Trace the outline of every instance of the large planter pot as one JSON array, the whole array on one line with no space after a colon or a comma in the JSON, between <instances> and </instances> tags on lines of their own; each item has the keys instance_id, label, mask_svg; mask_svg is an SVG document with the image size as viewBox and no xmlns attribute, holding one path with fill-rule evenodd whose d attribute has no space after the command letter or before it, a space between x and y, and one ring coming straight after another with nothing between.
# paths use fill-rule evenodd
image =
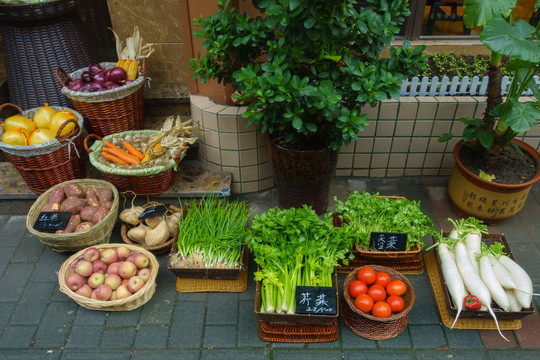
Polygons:
<instances>
[{"instance_id":1,"label":"large planter pot","mask_svg":"<svg viewBox=\"0 0 540 360\"><path fill-rule=\"evenodd\" d=\"M525 183L508 185L487 181L477 176L465 168L459 157L460 152L465 144L462 140L454 148L453 154L455 161L455 165L449 183L448 191L454 208L461 216L472 216L483 221L487 224L493 225L502 223L520 211L523 207L531 187L536 182L540 179L540 172L537 170L536 176L531 180ZM537 150L526 143L519 140L513 140L516 145L518 145L523 152L528 154L535 160L537 169L540 168L540 155Z\"/></svg>"},{"instance_id":2,"label":"large planter pot","mask_svg":"<svg viewBox=\"0 0 540 360\"><path fill-rule=\"evenodd\" d=\"M278 203L281 208L301 207L304 204L310 205L315 210L317 214L321 214L327 209L330 183L336 167L338 153L328 148L317 150L302 151L289 149L270 141L272 166L273 166L278 194Z\"/></svg>"}]
</instances>

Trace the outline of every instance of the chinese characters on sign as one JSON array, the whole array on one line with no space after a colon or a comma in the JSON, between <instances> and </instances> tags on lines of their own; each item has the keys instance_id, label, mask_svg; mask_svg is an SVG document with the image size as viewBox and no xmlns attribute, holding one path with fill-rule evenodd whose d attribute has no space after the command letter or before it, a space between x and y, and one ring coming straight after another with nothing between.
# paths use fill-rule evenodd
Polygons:
<instances>
[{"instance_id":1,"label":"chinese characters on sign","mask_svg":"<svg viewBox=\"0 0 540 360\"><path fill-rule=\"evenodd\" d=\"M337 314L335 289L331 287L322 287L296 286L296 313L301 314L319 314L332 315Z\"/></svg>"},{"instance_id":2,"label":"chinese characters on sign","mask_svg":"<svg viewBox=\"0 0 540 360\"><path fill-rule=\"evenodd\" d=\"M71 212L40 212L34 224L33 228L37 230L60 230L65 228L72 214Z\"/></svg>"},{"instance_id":3,"label":"chinese characters on sign","mask_svg":"<svg viewBox=\"0 0 540 360\"><path fill-rule=\"evenodd\" d=\"M526 193L518 198L505 200L491 199L488 198L484 195L477 194L476 192L464 190L462 197L462 202L466 207L477 211L487 213L486 217L494 217L507 214L511 215L519 211L524 205L527 195Z\"/></svg>"},{"instance_id":4,"label":"chinese characters on sign","mask_svg":"<svg viewBox=\"0 0 540 360\"><path fill-rule=\"evenodd\" d=\"M374 249L378 251L405 251L407 243L407 233L392 233L376 232L372 232L370 240L370 248Z\"/></svg>"}]
</instances>

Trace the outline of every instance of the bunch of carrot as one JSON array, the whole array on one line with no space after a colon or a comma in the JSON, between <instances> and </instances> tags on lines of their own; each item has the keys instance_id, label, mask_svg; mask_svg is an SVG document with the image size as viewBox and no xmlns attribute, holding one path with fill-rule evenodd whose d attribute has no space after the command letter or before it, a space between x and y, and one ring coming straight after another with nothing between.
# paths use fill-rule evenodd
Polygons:
<instances>
[{"instance_id":1,"label":"bunch of carrot","mask_svg":"<svg viewBox=\"0 0 540 360\"><path fill-rule=\"evenodd\" d=\"M143 154L132 145L126 142L121 142L127 151L123 150L117 146L108 141L104 140L102 149L101 156L115 163L120 164L127 164L132 165L140 163L144 156Z\"/></svg>"}]
</instances>

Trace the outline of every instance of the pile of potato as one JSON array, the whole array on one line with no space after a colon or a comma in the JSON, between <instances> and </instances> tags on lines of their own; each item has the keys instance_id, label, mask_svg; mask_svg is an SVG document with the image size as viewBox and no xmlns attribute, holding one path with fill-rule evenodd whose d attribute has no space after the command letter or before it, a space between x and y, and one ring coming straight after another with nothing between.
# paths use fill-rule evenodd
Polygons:
<instances>
[{"instance_id":1,"label":"pile of potato","mask_svg":"<svg viewBox=\"0 0 540 360\"><path fill-rule=\"evenodd\" d=\"M49 196L48 202L41 210L42 212L53 211L67 211L72 213L68 223L65 229L55 231L63 234L79 232L87 229L97 224L105 218L111 209L113 202L113 191L107 188L98 188L94 189L90 188L83 189L79 184L71 183L64 186L60 186L54 189Z\"/></svg>"}]
</instances>

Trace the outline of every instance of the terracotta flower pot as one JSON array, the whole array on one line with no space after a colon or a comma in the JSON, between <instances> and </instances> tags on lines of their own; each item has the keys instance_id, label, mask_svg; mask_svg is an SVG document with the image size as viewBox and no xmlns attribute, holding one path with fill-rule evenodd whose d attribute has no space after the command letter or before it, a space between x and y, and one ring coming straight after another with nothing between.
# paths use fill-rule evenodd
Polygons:
<instances>
[{"instance_id":1,"label":"terracotta flower pot","mask_svg":"<svg viewBox=\"0 0 540 360\"><path fill-rule=\"evenodd\" d=\"M521 210L524 205L530 189L534 183L540 179L540 155L536 149L524 142L514 139L513 142L520 147L522 151L528 154L536 161L537 173L534 178L527 182L520 184L503 184L487 181L477 176L465 168L459 157L460 152L465 144L462 140L455 145L453 153L455 161L455 165L449 183L448 190L454 209L462 216L467 217L472 216L485 222L490 225L499 224L506 221Z\"/></svg>"},{"instance_id":2,"label":"terracotta flower pot","mask_svg":"<svg viewBox=\"0 0 540 360\"><path fill-rule=\"evenodd\" d=\"M304 204L311 205L317 214L321 214L327 209L330 182L335 170L338 156L337 152L328 148L306 151L292 150L276 144L270 140L271 155L275 176L275 180L278 192L278 203L281 208L301 207Z\"/></svg>"}]
</instances>

